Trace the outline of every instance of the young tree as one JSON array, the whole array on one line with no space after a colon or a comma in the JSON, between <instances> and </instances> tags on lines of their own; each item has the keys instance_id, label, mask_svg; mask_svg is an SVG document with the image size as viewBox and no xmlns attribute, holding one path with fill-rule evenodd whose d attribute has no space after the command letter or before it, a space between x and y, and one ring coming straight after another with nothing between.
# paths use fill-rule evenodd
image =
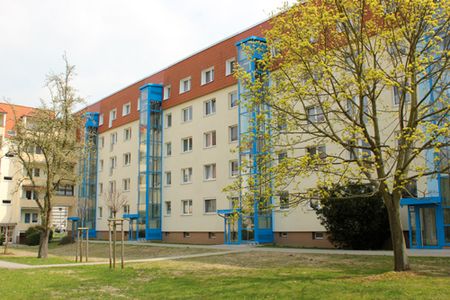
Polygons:
<instances>
[{"instance_id":1,"label":"young tree","mask_svg":"<svg viewBox=\"0 0 450 300\"><path fill-rule=\"evenodd\" d=\"M128 199L127 198L122 192L118 191L117 192L116 188L105 193L104 200L111 213L110 217L114 219L117 218L117 215L120 210L128 203Z\"/></svg>"},{"instance_id":2,"label":"young tree","mask_svg":"<svg viewBox=\"0 0 450 300\"><path fill-rule=\"evenodd\" d=\"M23 170L25 176L24 181L28 181L31 187L38 192L39 198L35 200L38 206L43 230L41 234L38 254L38 258L46 258L48 254L48 244L51 222L51 214L56 190L61 186L68 183L74 184L79 180L75 171L75 165L80 159L83 152L83 139L78 138L83 129L83 120L82 115L74 113L75 106L84 102L82 98L78 97L71 83L75 74L74 71L75 67L69 64L64 55L65 71L59 74L51 74L47 76L46 85L49 91L50 99L41 101L41 106L25 117L15 117L15 135L11 137L11 148ZM42 171L41 175L35 172L36 166Z\"/></svg>"},{"instance_id":3,"label":"young tree","mask_svg":"<svg viewBox=\"0 0 450 300\"><path fill-rule=\"evenodd\" d=\"M256 65L262 70L270 70L270 81L263 71L256 79L242 68L237 73L245 94L240 98L250 111L264 104L270 108L271 114L259 114L257 123L271 124L269 133L263 136L268 146L277 154L283 149L288 149L288 157L278 164L273 163L274 157L270 153L258 159L265 161L273 186L269 196L274 196L274 190L290 189L294 204L313 198L323 198L335 182L345 185L351 182L372 184L381 196L387 209L394 254L394 270L399 271L409 270L409 265L400 217L400 199L407 186L417 180L448 170L444 153L448 152L449 130L448 115L450 108L448 96L449 84L447 74L449 67L449 1L419 0L404 1L358 0L323 0L319 1L301 1L273 18L272 28L265 33L269 51ZM263 176L257 184L265 182ZM311 189L305 190L306 185L311 185ZM430 155L435 164L429 162ZM253 193L254 187L247 192Z\"/></svg>"}]
</instances>

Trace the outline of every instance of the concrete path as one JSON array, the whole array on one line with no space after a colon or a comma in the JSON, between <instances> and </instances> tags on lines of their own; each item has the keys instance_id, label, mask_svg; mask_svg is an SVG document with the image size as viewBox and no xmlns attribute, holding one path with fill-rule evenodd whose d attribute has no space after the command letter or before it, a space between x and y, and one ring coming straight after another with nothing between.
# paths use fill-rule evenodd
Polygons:
<instances>
[{"instance_id":1,"label":"concrete path","mask_svg":"<svg viewBox=\"0 0 450 300\"><path fill-rule=\"evenodd\" d=\"M30 265L14 263L4 261L0 260L0 268L15 269L37 269L46 268L69 267L89 266L98 265L109 265L109 261L98 261L94 262L74 263L56 264L40 265ZM225 255L235 253L251 251L247 249L243 249L241 250L236 250L217 252L203 253L195 254L164 257L142 259L128 260L124 262L126 264L133 263L154 262L161 261L182 259L204 257L210 256ZM120 259L116 261L116 268L120 268Z\"/></svg>"}]
</instances>

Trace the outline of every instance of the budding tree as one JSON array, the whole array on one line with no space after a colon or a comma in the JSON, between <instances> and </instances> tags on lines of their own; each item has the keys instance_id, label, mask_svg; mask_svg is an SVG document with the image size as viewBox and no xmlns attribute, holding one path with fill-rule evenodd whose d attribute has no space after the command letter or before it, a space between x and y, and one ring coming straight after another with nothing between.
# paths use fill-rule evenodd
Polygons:
<instances>
[{"instance_id":1,"label":"budding tree","mask_svg":"<svg viewBox=\"0 0 450 300\"><path fill-rule=\"evenodd\" d=\"M264 138L270 150L262 157L269 173L273 188L267 190L268 196L274 196L278 190L288 189L291 193L291 205L314 198L321 198L337 182L343 184L370 183L381 196L388 212L396 272L408 270L409 266L400 216L400 201L402 194L411 183L447 170L446 156L450 132L448 118L450 108L448 96L449 42L450 1L416 0L406 1L354 0L302 1L286 9L272 19L272 28L265 33L269 50L257 64L260 69L270 71L270 75L260 71L260 76L253 78L242 68L237 73L245 92L242 96L250 110L265 104L271 113L259 114L259 121L271 125ZM274 155L287 150L287 157L278 163L274 163ZM265 182L262 176L258 184ZM429 161L430 153L433 161Z\"/></svg>"}]
</instances>

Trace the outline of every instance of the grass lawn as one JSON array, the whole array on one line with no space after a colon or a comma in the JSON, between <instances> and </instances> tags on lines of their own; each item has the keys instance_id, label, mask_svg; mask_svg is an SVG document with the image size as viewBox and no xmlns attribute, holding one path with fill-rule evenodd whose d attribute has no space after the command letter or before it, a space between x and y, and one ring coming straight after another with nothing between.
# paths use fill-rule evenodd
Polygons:
<instances>
[{"instance_id":1,"label":"grass lawn","mask_svg":"<svg viewBox=\"0 0 450 300\"><path fill-rule=\"evenodd\" d=\"M74 262L75 256L75 244L59 245L55 242L49 244L49 258L44 260L36 258L37 254L38 246L31 246L19 245L13 248L10 248L10 252L17 255L6 255L0 254L0 260L25 264L37 265L44 264L53 264L70 263ZM177 247L164 247L144 245L125 245L125 260L152 258L171 256L185 255L215 251L217 250L203 248ZM109 257L109 247L108 243L89 243L89 261L106 261ZM120 250L120 245L117 246L117 257L119 260Z\"/></svg>"},{"instance_id":2,"label":"grass lawn","mask_svg":"<svg viewBox=\"0 0 450 300\"><path fill-rule=\"evenodd\" d=\"M125 270L110 271L107 266L68 267L51 269L11 270L0 269L1 286L0 299L40 299L59 298L98 299L121 298L154 299L162 298L221 299L247 298L314 299L448 299L450 294L450 260L446 258L411 258L413 272L399 273L390 272L392 265L392 257L278 253L268 252L248 252L183 260L146 263L127 264Z\"/></svg>"}]
</instances>

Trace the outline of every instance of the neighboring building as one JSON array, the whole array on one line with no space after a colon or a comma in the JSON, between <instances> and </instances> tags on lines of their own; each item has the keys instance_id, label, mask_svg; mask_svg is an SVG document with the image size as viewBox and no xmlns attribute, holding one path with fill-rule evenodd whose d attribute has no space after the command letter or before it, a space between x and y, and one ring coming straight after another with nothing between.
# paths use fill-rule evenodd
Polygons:
<instances>
[{"instance_id":1,"label":"neighboring building","mask_svg":"<svg viewBox=\"0 0 450 300\"><path fill-rule=\"evenodd\" d=\"M10 149L8 139L15 134L14 129L15 115L23 122L27 122L27 116L32 112L34 108L30 107L0 103L0 178L0 221L1 235L7 229L10 242L19 242L19 237L23 233L31 226L40 225L40 219L38 206L35 200L39 198L39 194L26 177L22 168L15 155ZM67 185L57 191L53 202L54 206L62 209L65 213L65 220L69 213L74 214L76 201L74 195L74 185ZM43 168L44 160L41 156L40 149L35 148L28 150L36 156L36 166L33 170L34 175L39 181L44 180L46 176ZM63 217L61 214L57 215L53 214L53 220L54 222ZM59 224L67 226L66 222L59 220Z\"/></svg>"}]
</instances>

